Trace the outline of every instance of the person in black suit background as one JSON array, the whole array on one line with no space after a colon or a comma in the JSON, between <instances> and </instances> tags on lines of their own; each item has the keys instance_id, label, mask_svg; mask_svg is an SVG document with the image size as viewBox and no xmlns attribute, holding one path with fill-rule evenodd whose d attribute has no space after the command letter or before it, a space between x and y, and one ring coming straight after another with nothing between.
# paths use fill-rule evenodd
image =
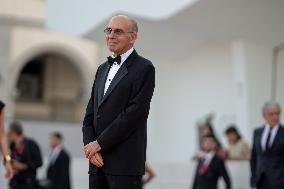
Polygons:
<instances>
[{"instance_id":1,"label":"person in black suit background","mask_svg":"<svg viewBox=\"0 0 284 189\"><path fill-rule=\"evenodd\" d=\"M70 168L69 170L70 163L70 159L69 155L66 151L63 146L63 137L61 133L58 132L54 132L50 134L49 142L52 149L49 159L49 162L47 172L47 178L49 181L49 189L70 189Z\"/></svg>"},{"instance_id":2,"label":"person in black suit background","mask_svg":"<svg viewBox=\"0 0 284 189\"><path fill-rule=\"evenodd\" d=\"M251 185L253 188L264 189L284 189L284 129L280 122L281 108L279 104L275 102L270 101L265 103L262 109L262 112L265 123L262 127L257 129L254 131L253 142L252 154L251 161Z\"/></svg>"},{"instance_id":3,"label":"person in black suit background","mask_svg":"<svg viewBox=\"0 0 284 189\"><path fill-rule=\"evenodd\" d=\"M139 55L133 47L137 38L138 28L136 21L129 17L124 15L118 15L111 18L105 31L107 47L112 52L112 56L108 57L108 61L102 64L98 67L92 89L91 97L87 106L82 128L85 156L90 160L89 175L89 189L124 189L128 188L135 189L142 189L142 176L145 171L146 148L147 142L147 122L150 106L151 99L154 91L155 83L155 69L152 63L148 60Z\"/></svg>"},{"instance_id":4,"label":"person in black suit background","mask_svg":"<svg viewBox=\"0 0 284 189\"><path fill-rule=\"evenodd\" d=\"M37 178L36 180L37 173L37 169L42 166L42 158L39 146L35 141L24 136L22 125L18 122L12 122L9 128L8 136L11 142L10 151L11 149L12 165L15 173L13 178L11 179L9 184L11 189L37 189Z\"/></svg>"},{"instance_id":5,"label":"person in black suit background","mask_svg":"<svg viewBox=\"0 0 284 189\"><path fill-rule=\"evenodd\" d=\"M217 185L218 183L219 177L223 177L224 180L226 184L226 189L231 189L231 182L227 170L225 166L224 160L217 155L216 152L217 145L218 143L215 137L211 135L207 135L209 136L204 136L202 140L202 146L203 154L200 158L196 169L194 181L192 187L192 189L217 189Z\"/></svg>"}]
</instances>

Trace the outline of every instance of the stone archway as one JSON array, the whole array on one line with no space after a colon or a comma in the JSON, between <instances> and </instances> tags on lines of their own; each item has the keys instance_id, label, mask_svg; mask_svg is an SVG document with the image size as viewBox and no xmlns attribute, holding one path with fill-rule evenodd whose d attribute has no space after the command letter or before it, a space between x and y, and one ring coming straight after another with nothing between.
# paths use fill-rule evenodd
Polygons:
<instances>
[{"instance_id":1,"label":"stone archway","mask_svg":"<svg viewBox=\"0 0 284 189\"><path fill-rule=\"evenodd\" d=\"M90 94L90 88L93 78L93 70L90 62L85 59L84 56L67 46L60 45L53 43L48 44L43 44L27 49L12 63L8 93L9 93L11 103L13 107L12 111L16 117L31 119L35 119L57 121L75 121L77 122L82 120L82 115L84 111L84 107ZM49 72L52 76L52 71L47 71L47 69L54 69L63 73L70 78L62 82L62 76L59 80L52 82L57 84L57 89L52 96L45 91L43 94L25 94L31 97L40 97L37 99L33 100L26 98L18 93L17 86L18 88L20 83L31 82L30 84L34 86L34 83L39 82L23 75L32 72L29 65L36 64L37 60L39 65L43 63L37 71L38 76L43 74L38 72L42 68L44 73ZM77 92L67 95L68 87L66 85L75 84L71 81L74 75L77 79ZM62 63L55 64L56 60ZM32 87L34 91L36 87ZM48 81L45 79L44 83ZM44 87L46 91L48 88ZM53 78L51 75L49 78ZM63 90L58 90L60 88Z\"/></svg>"},{"instance_id":2,"label":"stone archway","mask_svg":"<svg viewBox=\"0 0 284 189\"><path fill-rule=\"evenodd\" d=\"M81 120L83 107L84 108L82 99L83 91L83 81L78 69L73 65L72 61L61 55L52 53L48 53L35 57L27 63L21 71L17 83L17 91L15 107L15 117L18 118L38 120L61 121L77 122Z\"/></svg>"}]
</instances>

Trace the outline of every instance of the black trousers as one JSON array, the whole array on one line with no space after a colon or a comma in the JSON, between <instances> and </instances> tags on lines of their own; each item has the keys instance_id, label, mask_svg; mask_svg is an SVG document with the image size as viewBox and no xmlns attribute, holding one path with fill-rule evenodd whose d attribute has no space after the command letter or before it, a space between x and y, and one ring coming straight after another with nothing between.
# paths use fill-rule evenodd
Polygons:
<instances>
[{"instance_id":1,"label":"black trousers","mask_svg":"<svg viewBox=\"0 0 284 189\"><path fill-rule=\"evenodd\" d=\"M100 171L96 174L90 174L89 177L89 189L142 189L142 176L129 176L111 175L105 174L101 171Z\"/></svg>"}]
</instances>

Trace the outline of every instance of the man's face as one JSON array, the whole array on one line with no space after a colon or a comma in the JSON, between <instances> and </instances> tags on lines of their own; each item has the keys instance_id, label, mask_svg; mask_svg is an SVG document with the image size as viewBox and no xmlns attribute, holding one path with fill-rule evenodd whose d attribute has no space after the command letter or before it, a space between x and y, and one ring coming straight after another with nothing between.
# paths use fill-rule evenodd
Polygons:
<instances>
[{"instance_id":1,"label":"man's face","mask_svg":"<svg viewBox=\"0 0 284 189\"><path fill-rule=\"evenodd\" d=\"M217 146L216 142L213 138L209 137L205 137L203 140L202 145L202 149L207 152L212 151L214 151L215 150Z\"/></svg>"},{"instance_id":2,"label":"man's face","mask_svg":"<svg viewBox=\"0 0 284 189\"><path fill-rule=\"evenodd\" d=\"M281 110L280 112L279 108L275 107L271 107L267 109L263 114L264 120L265 118L266 123L273 127L274 126L278 125L280 122L280 118Z\"/></svg>"},{"instance_id":3,"label":"man's face","mask_svg":"<svg viewBox=\"0 0 284 189\"><path fill-rule=\"evenodd\" d=\"M13 142L15 142L18 137L18 136L15 132L9 131L7 134L8 139Z\"/></svg>"},{"instance_id":4,"label":"man's face","mask_svg":"<svg viewBox=\"0 0 284 189\"><path fill-rule=\"evenodd\" d=\"M111 34L106 34L106 42L109 49L112 52L116 55L125 53L125 52L133 46L135 41L137 37L137 33L133 31L132 30L132 26L130 20L124 17L123 17L118 16L111 19L107 27L107 28L112 30ZM115 31L120 31L119 33L113 32ZM133 33L128 33L131 32Z\"/></svg>"},{"instance_id":5,"label":"man's face","mask_svg":"<svg viewBox=\"0 0 284 189\"><path fill-rule=\"evenodd\" d=\"M49 138L49 143L51 148L55 148L58 144L59 145L60 142L59 141L57 138L51 135Z\"/></svg>"}]
</instances>

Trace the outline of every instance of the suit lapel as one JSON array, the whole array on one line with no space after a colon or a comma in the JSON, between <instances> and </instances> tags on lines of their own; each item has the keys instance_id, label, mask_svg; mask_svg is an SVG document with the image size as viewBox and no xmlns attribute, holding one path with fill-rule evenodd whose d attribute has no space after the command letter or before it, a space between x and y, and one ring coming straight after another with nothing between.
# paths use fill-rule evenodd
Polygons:
<instances>
[{"instance_id":1,"label":"suit lapel","mask_svg":"<svg viewBox=\"0 0 284 189\"><path fill-rule=\"evenodd\" d=\"M101 78L102 80L100 83L100 85L102 85L101 89L98 90L99 94L98 95L98 107L100 107L103 103L109 96L122 79L128 74L128 68L136 57L138 56L137 52L134 50L125 61L120 68L113 79L104 96L104 89L106 78L107 78L110 67L109 65L109 68L105 70L107 72L103 74Z\"/></svg>"},{"instance_id":2,"label":"suit lapel","mask_svg":"<svg viewBox=\"0 0 284 189\"><path fill-rule=\"evenodd\" d=\"M114 89L117 85L128 72L126 65L127 64L123 64L121 68L119 69L114 78L109 86L109 87L106 92L100 104L99 105L99 106L107 99L110 94Z\"/></svg>"},{"instance_id":3,"label":"suit lapel","mask_svg":"<svg viewBox=\"0 0 284 189\"><path fill-rule=\"evenodd\" d=\"M98 91L98 100L97 98L98 102L98 106L102 103L104 92L105 82L108 75L109 69L110 69L110 65L108 63L107 65L102 72L99 82Z\"/></svg>"},{"instance_id":4,"label":"suit lapel","mask_svg":"<svg viewBox=\"0 0 284 189\"><path fill-rule=\"evenodd\" d=\"M264 130L265 126L263 126L259 131L257 138L257 147L259 148L260 152L263 152L262 143L261 145L262 137Z\"/></svg>"},{"instance_id":5,"label":"suit lapel","mask_svg":"<svg viewBox=\"0 0 284 189\"><path fill-rule=\"evenodd\" d=\"M280 140L282 135L283 129L282 125L279 125L279 127L275 137L272 144L270 149L274 149L273 148Z\"/></svg>"}]
</instances>

